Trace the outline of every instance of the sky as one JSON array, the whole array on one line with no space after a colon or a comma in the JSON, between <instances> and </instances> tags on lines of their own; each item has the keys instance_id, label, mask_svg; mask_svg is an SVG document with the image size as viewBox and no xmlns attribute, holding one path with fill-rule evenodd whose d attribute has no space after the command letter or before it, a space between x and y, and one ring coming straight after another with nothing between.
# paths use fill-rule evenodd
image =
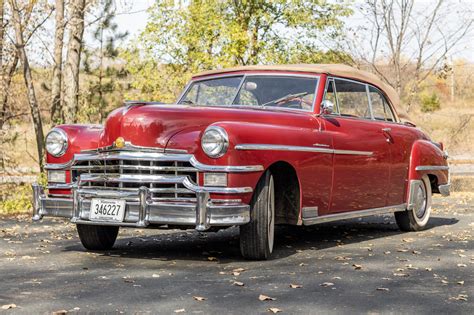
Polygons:
<instances>
[{"instance_id":1,"label":"sky","mask_svg":"<svg viewBox=\"0 0 474 315\"><path fill-rule=\"evenodd\" d=\"M130 34L125 42L134 40L146 26L148 16L147 9L156 1L148 0L136 0L132 1L122 0L117 0L117 12L129 12L126 14L121 14L117 15L115 20L121 31L128 31ZM474 63L474 25L463 42L454 49L449 57L456 59L460 58ZM456 10L462 7L458 4L463 3L465 6L471 4L474 9L474 0L447 0L450 5L453 9L448 17L449 22L449 26L455 26L457 22L459 13ZM364 18L361 13L356 12L352 16L348 17L345 22L347 27L354 27L359 26L364 23ZM435 2L434 0L417 0L416 4L419 9L429 8L431 4ZM470 14L474 19L472 8ZM355 0L356 4L362 0ZM439 40L436 37L431 40Z\"/></svg>"}]
</instances>

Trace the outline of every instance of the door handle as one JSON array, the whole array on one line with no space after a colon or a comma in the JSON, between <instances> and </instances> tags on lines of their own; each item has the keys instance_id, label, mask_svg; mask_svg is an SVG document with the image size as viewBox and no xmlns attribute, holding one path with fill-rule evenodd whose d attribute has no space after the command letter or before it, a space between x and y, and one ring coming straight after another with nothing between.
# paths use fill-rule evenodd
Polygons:
<instances>
[{"instance_id":1,"label":"door handle","mask_svg":"<svg viewBox=\"0 0 474 315\"><path fill-rule=\"evenodd\" d=\"M390 132L391 132L391 128L382 128L382 131L385 137L386 137L386 141L390 143L393 143L393 139Z\"/></svg>"}]
</instances>

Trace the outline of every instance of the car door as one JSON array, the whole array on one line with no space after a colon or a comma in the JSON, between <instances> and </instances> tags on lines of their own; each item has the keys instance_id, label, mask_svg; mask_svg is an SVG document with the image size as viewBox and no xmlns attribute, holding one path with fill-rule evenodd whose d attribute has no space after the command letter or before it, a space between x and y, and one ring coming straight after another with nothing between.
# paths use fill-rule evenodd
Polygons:
<instances>
[{"instance_id":1,"label":"car door","mask_svg":"<svg viewBox=\"0 0 474 315\"><path fill-rule=\"evenodd\" d=\"M384 133L385 123L373 120L368 95L368 88L366 84L350 80L334 78L328 81L326 99L336 99L336 112L331 115L323 115L325 123L325 129L332 134L334 154L332 191L330 205L330 212L332 213L384 207L386 203L390 172L390 153L387 139Z\"/></svg>"},{"instance_id":2,"label":"car door","mask_svg":"<svg viewBox=\"0 0 474 315\"><path fill-rule=\"evenodd\" d=\"M391 161L390 166L390 181L388 188L387 205L399 205L405 202L405 198L408 176L408 172L411 149L414 141L418 139L417 133L413 131L413 128L397 123L397 119L391 106L382 92L373 86L369 86L369 91L374 119L385 124L384 131L387 137L389 145Z\"/></svg>"}]
</instances>

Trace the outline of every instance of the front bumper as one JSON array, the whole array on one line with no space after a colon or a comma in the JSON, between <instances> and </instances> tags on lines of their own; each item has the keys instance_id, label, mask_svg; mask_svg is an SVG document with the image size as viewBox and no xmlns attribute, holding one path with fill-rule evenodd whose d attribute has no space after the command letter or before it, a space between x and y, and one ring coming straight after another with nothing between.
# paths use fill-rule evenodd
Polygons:
<instances>
[{"instance_id":1,"label":"front bumper","mask_svg":"<svg viewBox=\"0 0 474 315\"><path fill-rule=\"evenodd\" d=\"M147 187L141 187L135 200L126 200L125 216L123 222L97 221L89 221L89 214L92 194L88 192L83 192L75 186L72 187L72 198L64 198L48 197L44 192L43 187L37 184L33 184L33 221L41 220L43 216L71 218L71 223L97 225L108 225L143 228L152 225L185 225L194 226L197 231L204 231L213 226L227 226L247 224L250 220L250 206L239 202L231 203L221 203L210 199L209 192L203 191L196 192L196 203L152 201ZM93 198L117 198L117 196L106 192L94 191Z\"/></svg>"}]
</instances>

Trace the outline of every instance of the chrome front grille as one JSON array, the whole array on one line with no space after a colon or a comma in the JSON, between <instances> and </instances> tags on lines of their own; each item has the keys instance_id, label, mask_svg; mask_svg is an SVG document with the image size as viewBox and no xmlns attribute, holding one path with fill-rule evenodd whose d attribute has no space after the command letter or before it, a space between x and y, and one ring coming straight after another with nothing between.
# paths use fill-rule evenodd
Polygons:
<instances>
[{"instance_id":1,"label":"chrome front grille","mask_svg":"<svg viewBox=\"0 0 474 315\"><path fill-rule=\"evenodd\" d=\"M172 154L155 154L134 152L133 154L115 154L109 155L85 153L85 154L76 155L74 164L71 167L73 182L78 182L78 188L84 190L104 190L120 192L125 194L138 195L138 188L144 186L148 188L152 199L157 200L186 201L195 201L196 193L185 187L184 182L189 182L196 185L198 177L198 169L193 166L189 161L189 157Z\"/></svg>"}]
</instances>

